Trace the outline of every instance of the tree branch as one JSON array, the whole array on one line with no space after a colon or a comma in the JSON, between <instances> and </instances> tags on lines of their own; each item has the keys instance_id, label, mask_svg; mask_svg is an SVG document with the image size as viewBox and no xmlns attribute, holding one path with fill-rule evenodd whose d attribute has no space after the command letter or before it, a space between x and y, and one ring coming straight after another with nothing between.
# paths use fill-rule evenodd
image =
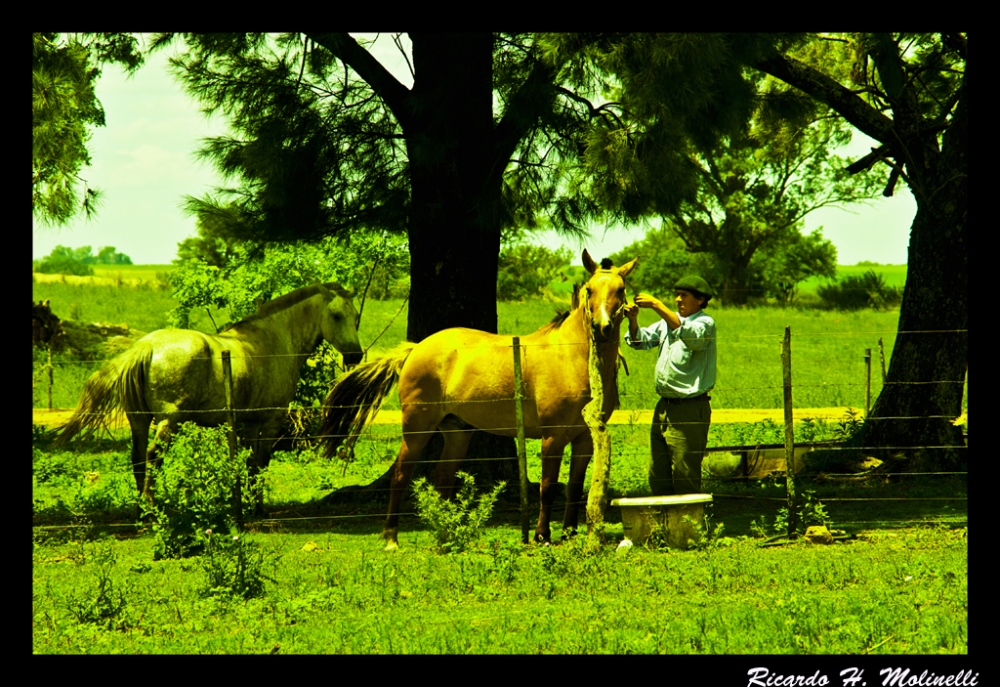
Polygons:
<instances>
[{"instance_id":1,"label":"tree branch","mask_svg":"<svg viewBox=\"0 0 1000 687\"><path fill-rule=\"evenodd\" d=\"M551 88L557 69L549 65L543 60L537 60L526 80L511 97L507 109L494 131L495 162L503 167L513 154L520 140L535 124L542 113L546 110L551 99L540 97L540 90Z\"/></svg>"},{"instance_id":2,"label":"tree branch","mask_svg":"<svg viewBox=\"0 0 1000 687\"><path fill-rule=\"evenodd\" d=\"M831 77L793 58L784 55L776 54L770 57L759 60L752 66L781 80L815 98L832 108L858 129L869 136L883 143L891 140L891 132L894 125L893 120L880 113Z\"/></svg>"},{"instance_id":3,"label":"tree branch","mask_svg":"<svg viewBox=\"0 0 1000 687\"><path fill-rule=\"evenodd\" d=\"M405 125L409 117L407 105L411 91L405 87L366 50L359 45L348 33L309 33L305 35L316 44L323 46L357 73L387 105L401 125Z\"/></svg>"}]
</instances>

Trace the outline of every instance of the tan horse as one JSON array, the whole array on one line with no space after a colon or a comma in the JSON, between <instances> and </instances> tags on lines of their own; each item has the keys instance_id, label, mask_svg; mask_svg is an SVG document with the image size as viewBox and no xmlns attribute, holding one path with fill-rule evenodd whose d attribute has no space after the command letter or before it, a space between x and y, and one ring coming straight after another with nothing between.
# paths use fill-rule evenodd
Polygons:
<instances>
[{"instance_id":1,"label":"tan horse","mask_svg":"<svg viewBox=\"0 0 1000 687\"><path fill-rule=\"evenodd\" d=\"M381 359L362 365L339 379L326 399L327 414L322 433L326 437L329 456L346 437L356 438L398 381L402 418L402 443L395 466L388 513L383 532L388 548L397 548L399 508L415 462L436 430L443 430L444 450L435 472L435 484L444 499L452 496L457 466L465 456L473 428L504 436L516 437L512 338L466 328L453 328L434 333L419 344L405 343ZM521 340L521 363L524 392L523 412L526 438L542 439L541 507L535 535L536 542L551 543L550 516L565 446L573 446L563 536L576 528L586 469L593 453L593 442L581 411L591 398L588 364L591 337L597 341L604 396L603 417L606 422L618 402L615 376L625 293L624 277L632 271L638 258L616 269L607 260L601 268L583 251L583 265L593 276L574 296L572 309Z\"/></svg>"},{"instance_id":2,"label":"tan horse","mask_svg":"<svg viewBox=\"0 0 1000 687\"><path fill-rule=\"evenodd\" d=\"M343 354L345 365L360 363L362 352L357 335L358 315L352 303L352 293L332 283L302 287L260 306L258 312L215 335L184 329L164 329L153 332L136 342L130 349L107 364L86 382L79 403L71 419L59 429L58 440L63 443L79 432L101 428L116 414L124 413L131 427L133 469L138 491L150 497L150 485L146 478L146 463L158 465L160 449L164 448L179 423L190 421L206 427L229 422L220 353L230 350L234 404L239 432L253 451L252 471L266 467L286 410L293 397L302 365L324 338ZM148 445L151 421L156 427L152 445Z\"/></svg>"}]
</instances>

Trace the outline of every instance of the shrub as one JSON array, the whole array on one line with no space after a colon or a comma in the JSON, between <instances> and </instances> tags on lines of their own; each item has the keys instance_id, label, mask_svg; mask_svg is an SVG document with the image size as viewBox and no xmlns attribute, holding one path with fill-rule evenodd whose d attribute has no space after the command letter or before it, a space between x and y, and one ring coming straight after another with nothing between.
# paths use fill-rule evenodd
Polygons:
<instances>
[{"instance_id":1,"label":"shrub","mask_svg":"<svg viewBox=\"0 0 1000 687\"><path fill-rule=\"evenodd\" d=\"M249 485L247 462L251 452L247 449L240 450L233 464L229 458L227 434L229 426L199 427L191 423L183 423L164 454L161 468L153 469L155 504L144 504L145 513L152 518L155 537L154 559L180 557L202 552L205 542L201 535L205 530L228 531L236 527L233 497L237 479L242 485L241 517L249 515L255 503L255 489L260 489L261 479L254 485Z\"/></svg>"},{"instance_id":2,"label":"shrub","mask_svg":"<svg viewBox=\"0 0 1000 687\"><path fill-rule=\"evenodd\" d=\"M881 273L877 274L872 270L868 270L862 275L852 275L842 278L836 284L821 286L817 289L817 294L828 306L844 310L857 310L867 308L879 310L888 308L899 304L902 299L902 292L901 288L889 287L886 283L884 277Z\"/></svg>"},{"instance_id":3,"label":"shrub","mask_svg":"<svg viewBox=\"0 0 1000 687\"><path fill-rule=\"evenodd\" d=\"M67 608L78 622L95 624L107 629L127 629L131 624L128 618L129 601L127 591L112 579L111 572L115 567L117 559L113 551L109 548L97 553L95 560L98 568L96 586L76 595L68 601Z\"/></svg>"},{"instance_id":4,"label":"shrub","mask_svg":"<svg viewBox=\"0 0 1000 687\"><path fill-rule=\"evenodd\" d=\"M499 494L505 488L505 482L498 483L492 492L480 496L474 509L472 505L475 498L475 489L474 478L466 472L458 471L455 477L463 483L454 500L448 501L441 498L436 490L423 477L414 481L413 489L417 500L416 507L418 517L434 531L439 550L443 553L458 553L463 551L480 536L483 527L491 515L493 506Z\"/></svg>"},{"instance_id":5,"label":"shrub","mask_svg":"<svg viewBox=\"0 0 1000 687\"><path fill-rule=\"evenodd\" d=\"M59 257L55 258L47 257L41 260L38 266L37 271L44 274L61 274L83 276L94 276L94 271L92 267L77 260L71 258Z\"/></svg>"},{"instance_id":6,"label":"shrub","mask_svg":"<svg viewBox=\"0 0 1000 687\"><path fill-rule=\"evenodd\" d=\"M264 574L265 556L258 544L232 530L228 535L216 533L209 529L204 532L204 552L201 562L206 578L205 594L216 596L222 595L250 599L262 596L265 590L265 581L274 582L274 578ZM277 560L271 560L272 566Z\"/></svg>"}]
</instances>

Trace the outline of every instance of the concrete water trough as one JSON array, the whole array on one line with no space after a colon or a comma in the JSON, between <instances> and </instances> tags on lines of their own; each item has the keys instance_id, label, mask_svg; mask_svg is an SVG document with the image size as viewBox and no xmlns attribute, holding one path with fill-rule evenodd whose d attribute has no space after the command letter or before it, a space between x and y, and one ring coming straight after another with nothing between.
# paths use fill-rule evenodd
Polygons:
<instances>
[{"instance_id":1,"label":"concrete water trough","mask_svg":"<svg viewBox=\"0 0 1000 687\"><path fill-rule=\"evenodd\" d=\"M615 499L611 501L611 506L618 506L621 510L624 536L636 544L641 544L647 541L654 532L658 530L668 548L689 549L689 540L697 540L700 534L697 528L705 529L704 505L713 502L712 494L697 493L671 496L657 496Z\"/></svg>"}]
</instances>

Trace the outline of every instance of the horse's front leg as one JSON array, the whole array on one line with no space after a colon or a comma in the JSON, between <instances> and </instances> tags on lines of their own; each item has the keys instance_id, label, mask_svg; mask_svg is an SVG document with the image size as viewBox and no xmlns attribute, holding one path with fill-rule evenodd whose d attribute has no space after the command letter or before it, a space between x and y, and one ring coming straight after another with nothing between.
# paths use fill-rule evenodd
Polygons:
<instances>
[{"instance_id":1,"label":"horse's front leg","mask_svg":"<svg viewBox=\"0 0 1000 687\"><path fill-rule=\"evenodd\" d=\"M577 531L579 508L583 503L583 484L587 469L593 453L593 440L589 431L584 431L571 442L572 449L570 473L567 491L567 498L562 538L566 539Z\"/></svg>"},{"instance_id":2,"label":"horse's front leg","mask_svg":"<svg viewBox=\"0 0 1000 687\"><path fill-rule=\"evenodd\" d=\"M560 436L547 436L542 439L542 475L540 483L540 512L535 535L536 543L548 545L551 541L550 521L552 504L558 491L558 479L563 453L566 443L565 438Z\"/></svg>"}]
</instances>

